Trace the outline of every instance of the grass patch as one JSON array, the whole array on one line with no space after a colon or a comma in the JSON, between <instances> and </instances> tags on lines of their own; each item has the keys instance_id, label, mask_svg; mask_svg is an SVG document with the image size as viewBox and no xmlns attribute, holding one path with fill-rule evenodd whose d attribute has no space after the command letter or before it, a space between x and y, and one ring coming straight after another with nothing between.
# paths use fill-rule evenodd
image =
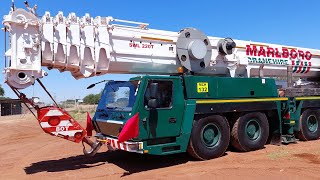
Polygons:
<instances>
[{"instance_id":1,"label":"grass patch","mask_svg":"<svg viewBox=\"0 0 320 180\"><path fill-rule=\"evenodd\" d=\"M91 119L94 115L95 111L87 111L80 109L78 110L69 111L69 114L76 120L86 120L87 118L87 114L85 113L89 112Z\"/></svg>"}]
</instances>

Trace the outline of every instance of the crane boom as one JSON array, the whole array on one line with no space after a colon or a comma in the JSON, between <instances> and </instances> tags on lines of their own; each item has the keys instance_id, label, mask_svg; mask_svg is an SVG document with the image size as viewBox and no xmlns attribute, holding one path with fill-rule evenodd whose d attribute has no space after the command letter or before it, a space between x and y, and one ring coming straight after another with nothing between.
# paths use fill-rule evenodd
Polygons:
<instances>
[{"instance_id":1,"label":"crane boom","mask_svg":"<svg viewBox=\"0 0 320 180\"><path fill-rule=\"evenodd\" d=\"M279 45L207 36L202 32L193 28L187 28L177 32L149 29L149 24L145 23L122 20L109 17L99 17L93 18L88 14L79 19L73 12L66 17L60 12L53 18L48 11L40 20L32 11L29 12L23 9L15 9L5 16L3 22L5 29L9 34L10 46L5 55L11 61L5 69L5 80L12 88L23 89L33 84L36 79L41 78L48 74L41 68L57 69L62 72L67 71L71 72L72 76L77 79L112 73L141 74L179 74L179 68L183 66L184 72L188 71L199 74L221 75L235 77L245 77L258 76L263 67L264 76L279 77L287 75L287 67L292 67L293 75L299 77L318 77L320 72L320 50Z\"/></svg>"}]
</instances>

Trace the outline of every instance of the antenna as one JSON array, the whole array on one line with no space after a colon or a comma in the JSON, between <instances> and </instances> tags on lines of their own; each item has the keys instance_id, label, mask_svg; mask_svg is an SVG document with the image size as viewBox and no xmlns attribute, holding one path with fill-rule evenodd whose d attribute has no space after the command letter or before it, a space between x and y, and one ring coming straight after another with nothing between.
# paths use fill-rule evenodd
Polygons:
<instances>
[{"instance_id":1,"label":"antenna","mask_svg":"<svg viewBox=\"0 0 320 180\"><path fill-rule=\"evenodd\" d=\"M30 7L29 3L27 2L29 1L24 1L24 3L27 9L33 14L37 16L36 12L37 8L37 5L33 6L35 7Z\"/></svg>"},{"instance_id":2,"label":"antenna","mask_svg":"<svg viewBox=\"0 0 320 180\"><path fill-rule=\"evenodd\" d=\"M28 9L30 7L28 1L24 1L24 3Z\"/></svg>"},{"instance_id":3,"label":"antenna","mask_svg":"<svg viewBox=\"0 0 320 180\"><path fill-rule=\"evenodd\" d=\"M11 8L13 12L15 10L14 1L15 0L12 0L12 3Z\"/></svg>"}]
</instances>

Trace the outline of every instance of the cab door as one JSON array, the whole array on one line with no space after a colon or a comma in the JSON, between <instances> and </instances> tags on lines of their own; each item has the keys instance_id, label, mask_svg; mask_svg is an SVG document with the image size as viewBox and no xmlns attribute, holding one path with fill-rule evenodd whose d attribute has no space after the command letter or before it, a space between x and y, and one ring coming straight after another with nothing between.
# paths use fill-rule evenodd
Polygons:
<instances>
[{"instance_id":1,"label":"cab door","mask_svg":"<svg viewBox=\"0 0 320 180\"><path fill-rule=\"evenodd\" d=\"M181 80L178 76L174 78L162 79L149 79L145 90L144 95L143 110L145 116L143 120L145 122L148 135L148 139L169 137L178 136L180 135L182 121L184 110L184 98L182 84ZM157 89L156 98L157 106L152 108L148 106L148 103L151 98L150 95L150 87L152 83L157 83L158 87Z\"/></svg>"}]
</instances>

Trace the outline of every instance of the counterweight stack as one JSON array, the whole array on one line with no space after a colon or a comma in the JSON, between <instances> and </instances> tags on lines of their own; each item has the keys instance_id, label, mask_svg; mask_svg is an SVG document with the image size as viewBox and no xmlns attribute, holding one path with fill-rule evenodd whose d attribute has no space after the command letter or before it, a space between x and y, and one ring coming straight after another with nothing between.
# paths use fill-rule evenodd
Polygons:
<instances>
[{"instance_id":1,"label":"counterweight stack","mask_svg":"<svg viewBox=\"0 0 320 180\"><path fill-rule=\"evenodd\" d=\"M258 76L263 71L264 76L286 76L287 66L292 66L294 76L305 77L318 77L320 64L320 51L318 50L237 40L234 41L230 38L209 37L197 29L187 28L177 32L149 29L148 24L144 23L115 19L111 17L99 17L93 18L88 14L79 19L73 12L66 17L60 12L53 18L48 11L40 20L31 12L21 9L12 10L4 19L3 23L7 32L9 32L10 46L5 55L9 58L9 66L5 68L6 81L12 88L23 89L33 84L36 79L48 74L41 69L41 66L62 71L68 71L77 79L101 75L109 73L148 74L178 74L179 67L183 67L184 72L191 71L196 74L217 75L221 76L242 77Z\"/></svg>"}]
</instances>

